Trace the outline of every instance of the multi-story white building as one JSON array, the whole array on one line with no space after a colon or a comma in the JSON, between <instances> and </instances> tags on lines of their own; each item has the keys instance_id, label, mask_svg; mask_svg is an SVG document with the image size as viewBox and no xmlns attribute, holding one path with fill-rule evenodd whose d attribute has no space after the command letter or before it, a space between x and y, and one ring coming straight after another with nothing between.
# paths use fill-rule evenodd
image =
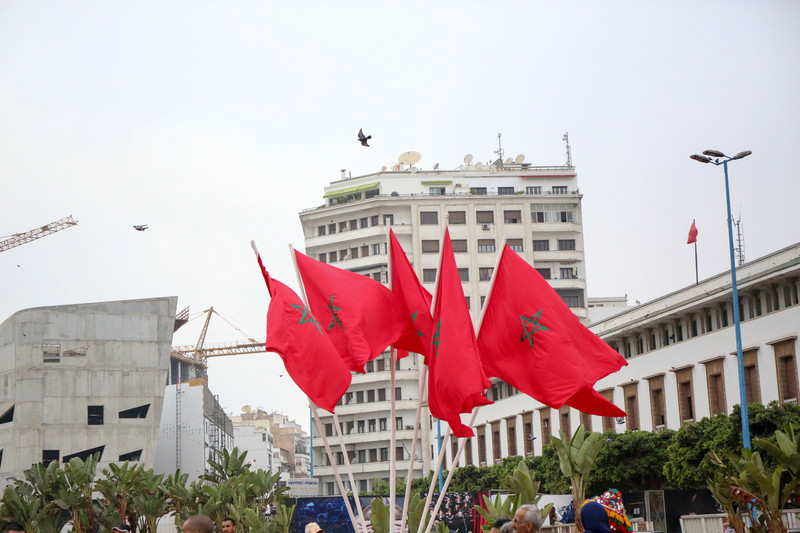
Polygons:
<instances>
[{"instance_id":1,"label":"multi-story white building","mask_svg":"<svg viewBox=\"0 0 800 533\"><path fill-rule=\"evenodd\" d=\"M170 349L176 316L177 297L170 297L34 308L17 312L0 325L0 475L0 479L20 478L23 471L36 462L67 461L72 457L85 458L94 453L100 453L99 469L113 462L132 461L152 465L155 459L159 422L170 359Z\"/></svg>"},{"instance_id":2,"label":"multi-story white building","mask_svg":"<svg viewBox=\"0 0 800 533\"><path fill-rule=\"evenodd\" d=\"M498 161L492 164L468 164L455 170L418 171L414 168L355 177L343 177L324 189L325 206L300 212L308 256L371 277L384 283L388 282L388 231L392 228L423 284L433 293L439 260L440 242L445 226L449 228L456 260L470 310L476 320L489 286L497 255L504 241L538 269L581 320L588 320L580 197L575 169L570 166L536 167L529 164ZM337 413L343 426L350 459L355 463L357 489L369 490L371 478L388 479L389 453L397 457L399 472L405 472L412 460L416 477L431 469L433 453L430 424L422 423L422 443L413 459L409 455L419 391L420 361L414 356L398 361L395 391L389 390L389 358L386 354L368 364L365 375L356 375ZM320 478L323 494L339 493L320 438L313 439L315 475ZM389 451L391 423L398 429L396 448ZM326 434L335 435L332 417L322 418ZM390 421L390 397L393 393L397 401L395 421ZM423 420L430 420L426 408ZM344 462L340 452L336 462Z\"/></svg>"},{"instance_id":3,"label":"multi-story white building","mask_svg":"<svg viewBox=\"0 0 800 533\"><path fill-rule=\"evenodd\" d=\"M595 389L625 410L628 416L619 419L587 415L566 406L559 410L542 405L505 384L496 383L488 393L494 404L480 408L475 428L476 437L469 439L466 451L459 464L491 464L506 456L540 454L543 446L561 430L569 434L581 424L593 431L659 430L663 428L678 429L685 423L718 413L729 414L740 398L735 336L733 324L731 278L728 271L662 297L625 310L591 325L590 329L626 358L629 365L598 382ZM746 391L748 400L766 404L772 401L797 403L800 388L798 383L797 339L800 334L800 243L737 267ZM446 465L451 466L456 443L454 438L448 447Z\"/></svg>"}]
</instances>

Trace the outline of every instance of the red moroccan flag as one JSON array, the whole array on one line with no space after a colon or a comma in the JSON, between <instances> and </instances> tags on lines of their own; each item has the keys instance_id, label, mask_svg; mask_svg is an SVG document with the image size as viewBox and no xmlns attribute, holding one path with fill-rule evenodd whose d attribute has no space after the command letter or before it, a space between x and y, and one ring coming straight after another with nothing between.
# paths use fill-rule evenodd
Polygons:
<instances>
[{"instance_id":1,"label":"red moroccan flag","mask_svg":"<svg viewBox=\"0 0 800 533\"><path fill-rule=\"evenodd\" d=\"M457 437L469 437L474 435L471 428L461 423L460 413L470 413L474 407L492 403L485 395L485 391L491 384L482 370L472 322L457 269L448 230L446 231L442 249L440 269L433 320L433 332L429 354L429 403L431 415L447 422Z\"/></svg>"},{"instance_id":2,"label":"red moroccan flag","mask_svg":"<svg viewBox=\"0 0 800 533\"><path fill-rule=\"evenodd\" d=\"M585 387L579 391L568 400L566 404L580 411L588 414L613 417L621 417L627 415L624 411L606 399L591 387Z\"/></svg>"},{"instance_id":3,"label":"red moroccan flag","mask_svg":"<svg viewBox=\"0 0 800 533\"><path fill-rule=\"evenodd\" d=\"M270 277L258 255L258 262L271 297L267 315L267 337L265 347L267 351L278 353L282 359L289 375L297 385L315 404L332 413L336 404L346 391L351 383L351 374L345 366L332 343L317 320L294 291L282 283Z\"/></svg>"},{"instance_id":4,"label":"red moroccan flag","mask_svg":"<svg viewBox=\"0 0 800 533\"><path fill-rule=\"evenodd\" d=\"M395 344L406 346L415 353L426 354L430 346L431 334L433 322L430 311L432 298L431 294L422 286L405 253L392 230L390 229L391 289L405 305L406 311L413 321L415 330Z\"/></svg>"},{"instance_id":5,"label":"red moroccan flag","mask_svg":"<svg viewBox=\"0 0 800 533\"><path fill-rule=\"evenodd\" d=\"M584 388L591 387L600 379L626 365L626 361L593 333L586 328L541 275L517 253L505 246L498 266L478 337L478 343L484 370L487 375L499 378L550 407L559 408Z\"/></svg>"},{"instance_id":6,"label":"red moroccan flag","mask_svg":"<svg viewBox=\"0 0 800 533\"><path fill-rule=\"evenodd\" d=\"M695 221L693 220L692 224L689 231L688 236L687 244L695 243L697 241L698 231L698 230L695 224Z\"/></svg>"},{"instance_id":7,"label":"red moroccan flag","mask_svg":"<svg viewBox=\"0 0 800 533\"><path fill-rule=\"evenodd\" d=\"M398 341L415 332L411 319L402 303L393 292L379 282L360 274L341 269L315 260L295 250L297 266L301 276L310 307L335 346L345 364L350 370L363 373L366 362L379 356L388 345L395 344L398 348L409 349Z\"/></svg>"}]
</instances>

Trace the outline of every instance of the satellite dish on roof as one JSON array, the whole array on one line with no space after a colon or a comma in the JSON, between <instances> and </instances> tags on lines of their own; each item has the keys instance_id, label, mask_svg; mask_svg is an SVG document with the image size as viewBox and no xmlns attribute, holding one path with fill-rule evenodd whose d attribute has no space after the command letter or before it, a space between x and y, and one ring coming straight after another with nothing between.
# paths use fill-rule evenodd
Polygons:
<instances>
[{"instance_id":1,"label":"satellite dish on roof","mask_svg":"<svg viewBox=\"0 0 800 533\"><path fill-rule=\"evenodd\" d=\"M471 163L473 159L473 155L471 154L466 154L463 160L465 164L469 164Z\"/></svg>"},{"instance_id":2,"label":"satellite dish on roof","mask_svg":"<svg viewBox=\"0 0 800 533\"><path fill-rule=\"evenodd\" d=\"M515 160L517 164L521 164L523 163L525 159L525 155L523 154L518 154L520 155L516 156Z\"/></svg>"},{"instance_id":3,"label":"satellite dish on roof","mask_svg":"<svg viewBox=\"0 0 800 533\"><path fill-rule=\"evenodd\" d=\"M411 166L409 170L412 172L410 173L416 173L418 172L418 168L415 166Z\"/></svg>"},{"instance_id":4,"label":"satellite dish on roof","mask_svg":"<svg viewBox=\"0 0 800 533\"><path fill-rule=\"evenodd\" d=\"M409 151L403 153L398 156L398 161L405 165L413 165L418 162L419 162L422 156L419 152L413 151Z\"/></svg>"},{"instance_id":5,"label":"satellite dish on roof","mask_svg":"<svg viewBox=\"0 0 800 533\"><path fill-rule=\"evenodd\" d=\"M510 157L505 160L504 164L511 164L513 161Z\"/></svg>"},{"instance_id":6,"label":"satellite dish on roof","mask_svg":"<svg viewBox=\"0 0 800 533\"><path fill-rule=\"evenodd\" d=\"M248 404L241 407L241 411L244 413L249 413L252 411L252 407Z\"/></svg>"},{"instance_id":7,"label":"satellite dish on roof","mask_svg":"<svg viewBox=\"0 0 800 533\"><path fill-rule=\"evenodd\" d=\"M385 165L381 167L381 172L385 172L387 170L387 166Z\"/></svg>"},{"instance_id":8,"label":"satellite dish on roof","mask_svg":"<svg viewBox=\"0 0 800 533\"><path fill-rule=\"evenodd\" d=\"M399 193L397 191L393 191L390 195L390 196L395 197L399 196Z\"/></svg>"},{"instance_id":9,"label":"satellite dish on roof","mask_svg":"<svg viewBox=\"0 0 800 533\"><path fill-rule=\"evenodd\" d=\"M438 170L439 168L439 164L437 161L433 167L434 170Z\"/></svg>"},{"instance_id":10,"label":"satellite dish on roof","mask_svg":"<svg viewBox=\"0 0 800 533\"><path fill-rule=\"evenodd\" d=\"M483 168L483 164L482 162L478 162L474 165L475 169L479 170Z\"/></svg>"}]
</instances>

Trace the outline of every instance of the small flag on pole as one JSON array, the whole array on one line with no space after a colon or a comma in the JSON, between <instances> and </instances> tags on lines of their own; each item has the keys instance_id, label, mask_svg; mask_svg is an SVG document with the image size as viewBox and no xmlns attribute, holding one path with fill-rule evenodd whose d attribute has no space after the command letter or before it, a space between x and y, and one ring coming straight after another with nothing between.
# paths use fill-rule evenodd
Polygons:
<instances>
[{"instance_id":1,"label":"small flag on pole","mask_svg":"<svg viewBox=\"0 0 800 533\"><path fill-rule=\"evenodd\" d=\"M694 219L689 230L687 244L697 243L696 242L697 240L698 230L695 224L695 223Z\"/></svg>"}]
</instances>

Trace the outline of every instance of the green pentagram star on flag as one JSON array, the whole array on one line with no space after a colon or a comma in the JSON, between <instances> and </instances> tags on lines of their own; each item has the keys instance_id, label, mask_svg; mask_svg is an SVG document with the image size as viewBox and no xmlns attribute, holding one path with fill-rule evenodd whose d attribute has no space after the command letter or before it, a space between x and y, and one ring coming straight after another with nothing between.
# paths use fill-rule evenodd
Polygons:
<instances>
[{"instance_id":1,"label":"green pentagram star on flag","mask_svg":"<svg viewBox=\"0 0 800 533\"><path fill-rule=\"evenodd\" d=\"M309 313L308 309L304 304L303 306L291 304L291 306L297 309L303 313L298 324L303 324L309 322L313 324L320 333L323 331L320 329L318 321Z\"/></svg>"},{"instance_id":2,"label":"green pentagram star on flag","mask_svg":"<svg viewBox=\"0 0 800 533\"><path fill-rule=\"evenodd\" d=\"M342 323L338 316L338 312L341 308L334 305L334 294L331 292L330 299L328 306L328 309L331 313L332 316L331 323L328 328L328 330L332 329L336 325L343 329Z\"/></svg>"},{"instance_id":3,"label":"green pentagram star on flag","mask_svg":"<svg viewBox=\"0 0 800 533\"><path fill-rule=\"evenodd\" d=\"M537 331L549 331L549 329L538 322L543 310L540 310L539 312L529 317L520 314L523 329L520 342L528 341L532 350L534 346L534 333Z\"/></svg>"}]
</instances>

